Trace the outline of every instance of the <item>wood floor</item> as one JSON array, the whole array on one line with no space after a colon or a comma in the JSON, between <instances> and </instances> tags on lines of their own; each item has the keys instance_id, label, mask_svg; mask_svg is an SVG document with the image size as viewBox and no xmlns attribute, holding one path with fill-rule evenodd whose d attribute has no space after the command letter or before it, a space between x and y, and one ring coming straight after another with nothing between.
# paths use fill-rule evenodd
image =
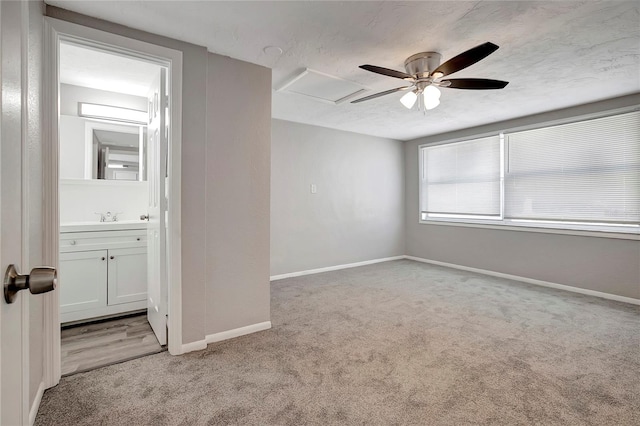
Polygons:
<instances>
[{"instance_id":1,"label":"wood floor","mask_svg":"<svg viewBox=\"0 0 640 426\"><path fill-rule=\"evenodd\" d=\"M144 314L95 323L78 325L62 329L61 338L62 376L68 375L85 371L159 352L164 350L158 342L147 320L146 313Z\"/></svg>"}]
</instances>

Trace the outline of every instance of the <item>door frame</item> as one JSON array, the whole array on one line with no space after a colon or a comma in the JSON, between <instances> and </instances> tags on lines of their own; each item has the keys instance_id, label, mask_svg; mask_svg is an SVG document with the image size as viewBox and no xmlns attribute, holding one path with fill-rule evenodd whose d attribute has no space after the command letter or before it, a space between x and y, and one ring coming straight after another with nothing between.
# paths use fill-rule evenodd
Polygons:
<instances>
[{"instance_id":1,"label":"door frame","mask_svg":"<svg viewBox=\"0 0 640 426\"><path fill-rule=\"evenodd\" d=\"M170 135L168 172L169 176L167 186L169 198L168 203L167 275L168 279L168 348L170 355L182 354L182 323L181 206L181 157L182 135L182 52L45 16L44 128L43 169L44 263L59 268L59 138L58 128L59 106L59 41L67 41L155 63L169 68L170 120ZM50 292L45 301L45 333L44 351L45 359L44 372L46 389L59 383L61 372L59 297L57 292Z\"/></svg>"}]
</instances>

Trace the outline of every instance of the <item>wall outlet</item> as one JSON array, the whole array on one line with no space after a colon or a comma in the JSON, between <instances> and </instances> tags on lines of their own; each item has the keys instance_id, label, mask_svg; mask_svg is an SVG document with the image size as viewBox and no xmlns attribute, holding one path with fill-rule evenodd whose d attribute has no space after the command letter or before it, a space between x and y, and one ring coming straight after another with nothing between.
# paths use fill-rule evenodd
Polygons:
<instances>
[{"instance_id":1,"label":"wall outlet","mask_svg":"<svg viewBox=\"0 0 640 426\"><path fill-rule=\"evenodd\" d=\"M312 194L316 194L317 192L317 185L315 184L311 184L310 187L310 191Z\"/></svg>"}]
</instances>

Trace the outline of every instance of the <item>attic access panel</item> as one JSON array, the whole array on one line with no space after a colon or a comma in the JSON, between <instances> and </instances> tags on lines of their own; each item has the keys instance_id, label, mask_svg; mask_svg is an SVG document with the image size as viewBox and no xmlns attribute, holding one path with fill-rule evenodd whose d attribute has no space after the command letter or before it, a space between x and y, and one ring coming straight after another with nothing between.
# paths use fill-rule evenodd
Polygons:
<instances>
[{"instance_id":1,"label":"attic access panel","mask_svg":"<svg viewBox=\"0 0 640 426\"><path fill-rule=\"evenodd\" d=\"M301 73L280 87L277 91L298 94L323 102L337 105L368 90L368 88L357 83L324 73L307 68Z\"/></svg>"}]
</instances>

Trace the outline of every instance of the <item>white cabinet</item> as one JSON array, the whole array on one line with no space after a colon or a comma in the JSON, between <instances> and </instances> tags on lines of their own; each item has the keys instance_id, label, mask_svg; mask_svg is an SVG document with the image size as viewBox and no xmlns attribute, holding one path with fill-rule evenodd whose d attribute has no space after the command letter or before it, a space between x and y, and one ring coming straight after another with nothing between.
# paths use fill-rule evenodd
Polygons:
<instances>
[{"instance_id":1,"label":"white cabinet","mask_svg":"<svg viewBox=\"0 0 640 426\"><path fill-rule=\"evenodd\" d=\"M107 250L61 253L58 279L60 283L60 310L61 314L93 310L107 305Z\"/></svg>"},{"instance_id":2,"label":"white cabinet","mask_svg":"<svg viewBox=\"0 0 640 426\"><path fill-rule=\"evenodd\" d=\"M62 323L146 309L147 285L147 262L146 229L120 230L85 232L64 232L60 234L60 264L58 278L60 293L60 310Z\"/></svg>"},{"instance_id":3,"label":"white cabinet","mask_svg":"<svg viewBox=\"0 0 640 426\"><path fill-rule=\"evenodd\" d=\"M146 248L140 247L139 248L109 249L107 281L107 303L109 306L138 301L145 301L147 292L147 252Z\"/></svg>"}]
</instances>

